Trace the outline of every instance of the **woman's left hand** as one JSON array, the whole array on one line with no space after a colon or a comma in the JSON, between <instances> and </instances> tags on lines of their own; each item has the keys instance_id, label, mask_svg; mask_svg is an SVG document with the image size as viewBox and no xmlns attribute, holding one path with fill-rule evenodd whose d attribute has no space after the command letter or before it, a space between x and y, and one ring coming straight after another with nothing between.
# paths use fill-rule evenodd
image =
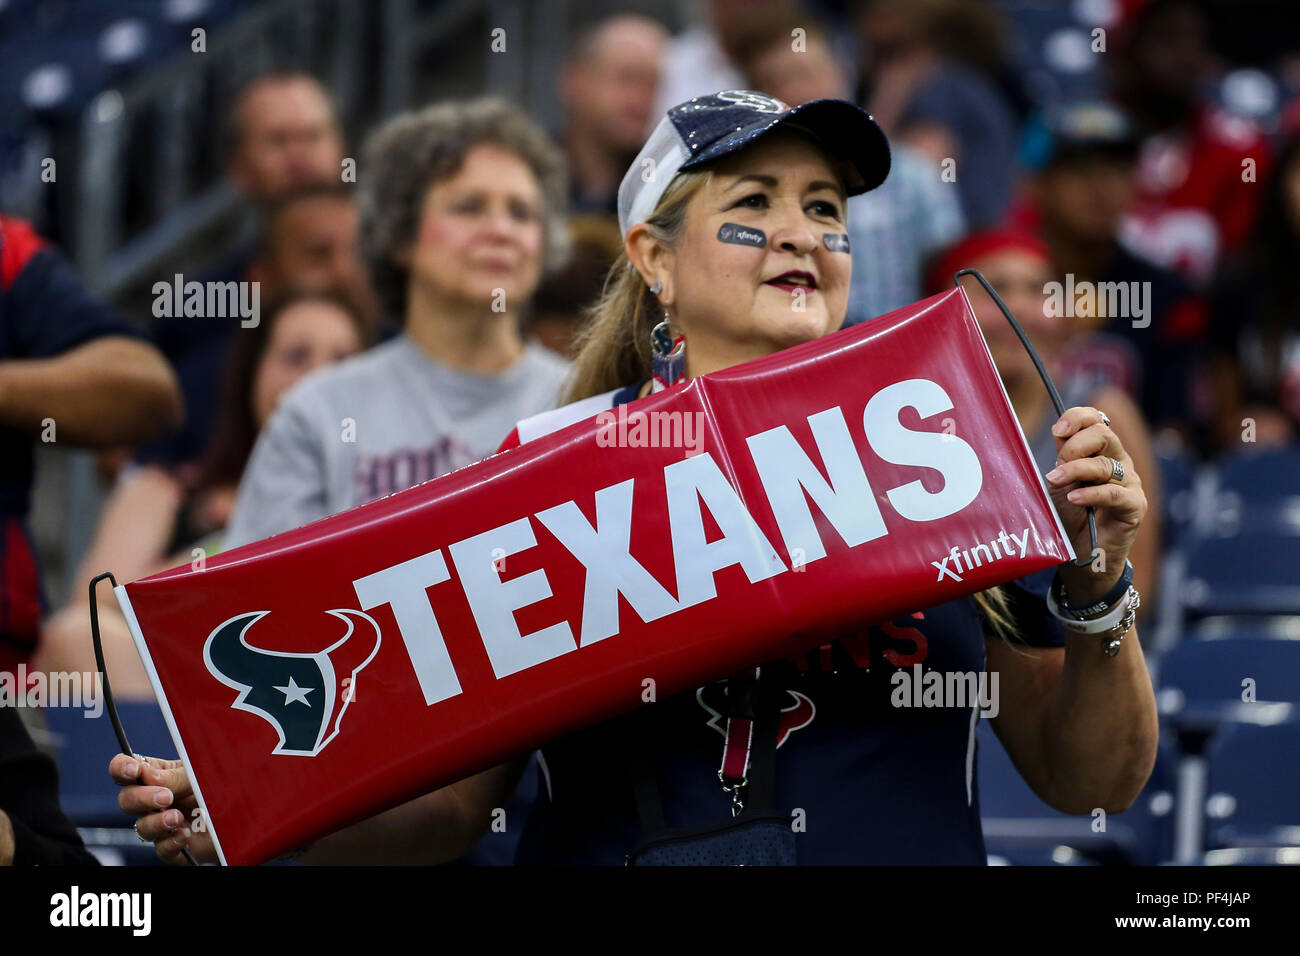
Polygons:
<instances>
[{"instance_id":1,"label":"woman's left hand","mask_svg":"<svg viewBox=\"0 0 1300 956\"><path fill-rule=\"evenodd\" d=\"M1091 565L1079 568L1068 562L1060 567L1061 579L1072 604L1086 604L1103 596L1118 580L1148 505L1140 479L1127 452L1098 409L1079 406L1068 409L1051 430L1057 445L1058 465L1046 475L1053 502L1079 557L1092 556ZM1100 556L1092 553L1085 507L1094 506ZM1123 468L1123 478L1115 482L1113 461Z\"/></svg>"}]
</instances>

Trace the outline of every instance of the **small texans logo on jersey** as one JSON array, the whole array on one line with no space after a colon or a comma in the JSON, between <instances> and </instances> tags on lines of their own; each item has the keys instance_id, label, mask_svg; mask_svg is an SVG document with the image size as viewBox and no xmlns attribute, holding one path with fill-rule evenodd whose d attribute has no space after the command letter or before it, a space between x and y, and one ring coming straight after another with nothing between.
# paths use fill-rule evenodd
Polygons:
<instances>
[{"instance_id":1,"label":"small texans logo on jersey","mask_svg":"<svg viewBox=\"0 0 1300 956\"><path fill-rule=\"evenodd\" d=\"M797 691L786 690L791 702L781 708L778 728L777 745L778 750L791 733L809 725L816 715L816 708L811 698ZM726 683L713 683L696 689L696 701L710 716L707 725L725 737L727 733L725 711Z\"/></svg>"},{"instance_id":2,"label":"small texans logo on jersey","mask_svg":"<svg viewBox=\"0 0 1300 956\"><path fill-rule=\"evenodd\" d=\"M248 643L249 632L269 611L246 612L228 619L210 633L204 647L204 660L209 671L224 685L240 691L231 708L253 714L268 722L279 734L272 755L316 756L338 734L346 708L355 698L356 678L378 651L381 639L380 628L370 616L356 609L337 609L326 612L347 624L346 634L328 647L315 653L297 653L267 649Z\"/></svg>"}]
</instances>

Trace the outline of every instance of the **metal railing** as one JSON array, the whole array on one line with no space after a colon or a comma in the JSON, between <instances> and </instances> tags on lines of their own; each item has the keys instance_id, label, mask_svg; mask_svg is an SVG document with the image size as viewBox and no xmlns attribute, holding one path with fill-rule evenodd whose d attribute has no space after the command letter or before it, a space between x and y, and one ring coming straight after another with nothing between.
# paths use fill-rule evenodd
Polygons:
<instances>
[{"instance_id":1,"label":"metal railing","mask_svg":"<svg viewBox=\"0 0 1300 956\"><path fill-rule=\"evenodd\" d=\"M445 41L490 6L483 0L450 0L429 13L419 13L413 0L271 0L211 32L203 52L184 50L124 88L103 90L85 109L78 132L77 209L72 228L74 257L89 287L111 300L141 281L168 272L168 265L198 237L235 214L240 201L221 174L222 122L239 88L251 77L270 68L304 69L319 77L332 93L343 129L353 135L378 117L411 105L415 65L427 47ZM377 96L368 97L367 80L377 78ZM131 168L142 161L148 172Z\"/></svg>"},{"instance_id":2,"label":"metal railing","mask_svg":"<svg viewBox=\"0 0 1300 956\"><path fill-rule=\"evenodd\" d=\"M77 132L75 220L67 224L76 262L91 289L111 300L151 277L168 274L195 240L238 213L239 200L224 178L220 159L222 123L239 88L251 77L270 68L304 69L320 78L333 96L343 129L356 149L361 136L380 119L425 100L491 91L523 106L543 125L554 130L561 122L557 80L578 5L566 0L445 0L430 8L416 0L269 0L211 31L204 51L183 50L124 88L103 90L85 109ZM651 2L611 2L583 2L583 18L636 9L681 18L681 1L662 11ZM489 46L493 30L505 30L506 55L494 55ZM443 62L456 65L452 72L437 72Z\"/></svg>"}]
</instances>

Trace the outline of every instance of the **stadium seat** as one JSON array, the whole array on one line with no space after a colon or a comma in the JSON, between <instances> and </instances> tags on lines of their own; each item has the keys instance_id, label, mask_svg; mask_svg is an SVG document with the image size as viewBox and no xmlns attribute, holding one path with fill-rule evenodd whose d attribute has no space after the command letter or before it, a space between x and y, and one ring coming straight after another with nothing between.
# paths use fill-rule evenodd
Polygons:
<instances>
[{"instance_id":1,"label":"stadium seat","mask_svg":"<svg viewBox=\"0 0 1300 956\"><path fill-rule=\"evenodd\" d=\"M1214 640L1230 638L1274 639L1300 641L1300 615L1260 616L1241 616L1227 615L1206 617L1198 620L1184 636L1198 640Z\"/></svg>"},{"instance_id":2,"label":"stadium seat","mask_svg":"<svg viewBox=\"0 0 1300 956\"><path fill-rule=\"evenodd\" d=\"M1285 498L1300 495L1300 447L1291 446L1283 449L1270 449L1236 454L1223 459L1216 468L1219 491L1234 491L1256 501L1272 498Z\"/></svg>"},{"instance_id":3,"label":"stadium seat","mask_svg":"<svg viewBox=\"0 0 1300 956\"><path fill-rule=\"evenodd\" d=\"M1197 483L1190 496L1190 530L1196 537L1221 538L1242 535L1263 535L1300 537L1300 449L1286 448L1234 454L1203 471L1206 480Z\"/></svg>"},{"instance_id":4,"label":"stadium seat","mask_svg":"<svg viewBox=\"0 0 1300 956\"><path fill-rule=\"evenodd\" d=\"M1202 537L1217 538L1230 537L1243 534L1259 534L1281 536L1300 537L1300 495L1280 496L1271 495L1257 496L1232 490L1220 490L1213 497L1212 504L1198 523L1196 530Z\"/></svg>"},{"instance_id":5,"label":"stadium seat","mask_svg":"<svg viewBox=\"0 0 1300 956\"><path fill-rule=\"evenodd\" d=\"M132 829L132 820L117 806L118 789L107 773L108 761L120 750L106 708L97 718L86 718L80 708L46 708L43 713L47 727L58 749L60 800L63 811L78 829L88 849L105 865L161 865L151 845L140 842ZM131 745L138 753L167 758L176 757L176 752L158 706L151 702L119 702L117 708Z\"/></svg>"},{"instance_id":6,"label":"stadium seat","mask_svg":"<svg viewBox=\"0 0 1300 956\"><path fill-rule=\"evenodd\" d=\"M1185 577L1180 588L1179 601L1185 615L1193 618L1214 615L1251 614L1274 615L1300 614L1300 577L1294 565L1300 550L1296 537L1269 533L1245 533L1229 537L1199 539L1189 547Z\"/></svg>"},{"instance_id":7,"label":"stadium seat","mask_svg":"<svg viewBox=\"0 0 1300 956\"><path fill-rule=\"evenodd\" d=\"M61 120L74 120L80 111L103 88L108 72L97 56L95 37L79 35L60 42L54 49L39 48L16 59L13 65L18 76L24 108L32 115Z\"/></svg>"},{"instance_id":8,"label":"stadium seat","mask_svg":"<svg viewBox=\"0 0 1300 956\"><path fill-rule=\"evenodd\" d=\"M1213 619L1221 629L1220 636L1185 641L1169 649L1156 661L1157 703L1164 727L1162 737L1176 741L1180 756L1177 818L1179 862L1194 863L1206 846L1203 808L1207 792L1207 751L1214 746L1217 737L1235 724L1267 725L1295 718L1300 706L1300 640L1227 629L1228 618Z\"/></svg>"},{"instance_id":9,"label":"stadium seat","mask_svg":"<svg viewBox=\"0 0 1300 956\"><path fill-rule=\"evenodd\" d=\"M1107 817L1104 831L1094 830L1094 817L1062 814L1041 801L1019 774L987 721L981 721L978 732L977 773L980 806L987 852L994 862L1018 865L1078 865L1083 862L1150 865L1167 859L1171 852L1173 831L1172 754L1163 747L1149 782L1129 811Z\"/></svg>"},{"instance_id":10,"label":"stadium seat","mask_svg":"<svg viewBox=\"0 0 1300 956\"><path fill-rule=\"evenodd\" d=\"M97 40L98 57L121 75L125 71L136 68L147 61L160 59L165 51L156 35L159 31L155 24L141 18L127 16L110 22L99 33Z\"/></svg>"},{"instance_id":11,"label":"stadium seat","mask_svg":"<svg viewBox=\"0 0 1300 956\"><path fill-rule=\"evenodd\" d=\"M1254 636L1235 636L1185 641L1166 652L1158 662L1158 697L1163 715L1173 715L1185 710L1202 707L1226 707L1238 708L1278 703L1300 705L1300 640ZM1242 698L1248 689L1252 700Z\"/></svg>"},{"instance_id":12,"label":"stadium seat","mask_svg":"<svg viewBox=\"0 0 1300 956\"><path fill-rule=\"evenodd\" d=\"M1062 845L1050 846L1044 845L1040 847L1023 847L1001 846L998 853L988 853L988 866L1093 866L1100 865L1097 860L1068 846Z\"/></svg>"},{"instance_id":13,"label":"stadium seat","mask_svg":"<svg viewBox=\"0 0 1300 956\"><path fill-rule=\"evenodd\" d=\"M1190 455L1180 448L1158 445L1154 448L1160 474L1163 497L1163 543L1166 548L1179 546L1186 538L1192 527L1194 511L1196 463Z\"/></svg>"},{"instance_id":14,"label":"stadium seat","mask_svg":"<svg viewBox=\"0 0 1300 956\"><path fill-rule=\"evenodd\" d=\"M1244 847L1213 850L1205 853L1199 865L1214 866L1239 866L1300 865L1300 847Z\"/></svg>"},{"instance_id":15,"label":"stadium seat","mask_svg":"<svg viewBox=\"0 0 1300 956\"><path fill-rule=\"evenodd\" d=\"M1300 723L1290 722L1271 725L1237 724L1228 728L1213 741L1207 754L1206 845L1209 849L1240 847L1300 847Z\"/></svg>"},{"instance_id":16,"label":"stadium seat","mask_svg":"<svg viewBox=\"0 0 1300 956\"><path fill-rule=\"evenodd\" d=\"M120 750L106 709L98 718L86 718L82 710L75 708L47 708L44 712L46 723L57 744L61 804L68 817L79 827L123 827L125 818L117 803L118 788L109 777L107 770L108 762ZM176 751L158 706L151 702L133 702L119 701L116 707L131 745L138 753L167 758L176 758Z\"/></svg>"},{"instance_id":17,"label":"stadium seat","mask_svg":"<svg viewBox=\"0 0 1300 956\"><path fill-rule=\"evenodd\" d=\"M1043 4L1013 0L1000 0L999 4L1012 27L1011 46L1013 57L1034 99L1050 108L1058 104L1098 98L1102 91L1102 72L1098 67L1098 59L1091 51L1090 24L1086 24L1065 4Z\"/></svg>"},{"instance_id":18,"label":"stadium seat","mask_svg":"<svg viewBox=\"0 0 1300 956\"><path fill-rule=\"evenodd\" d=\"M53 10L53 14L43 14L44 22L37 26L33 26L37 16L41 12L42 0L0 0L0 35L7 37L22 37L25 33L28 38L37 33L40 27L48 29L61 23L64 18L61 11L57 10L57 5L49 5Z\"/></svg>"}]
</instances>

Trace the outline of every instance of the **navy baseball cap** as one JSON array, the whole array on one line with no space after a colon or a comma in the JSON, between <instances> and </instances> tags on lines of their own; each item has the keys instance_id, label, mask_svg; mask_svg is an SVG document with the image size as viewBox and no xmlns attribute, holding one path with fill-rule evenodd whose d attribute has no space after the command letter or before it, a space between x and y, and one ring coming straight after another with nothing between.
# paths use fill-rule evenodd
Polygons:
<instances>
[{"instance_id":1,"label":"navy baseball cap","mask_svg":"<svg viewBox=\"0 0 1300 956\"><path fill-rule=\"evenodd\" d=\"M883 183L891 165L887 139L869 114L846 100L820 99L792 107L773 97L750 90L729 90L694 98L671 109L659 123L623 178L618 194L619 226L625 237L630 226L649 218L678 171L696 168L743 149L782 125L802 129L812 135L839 165L849 195L861 194Z\"/></svg>"},{"instance_id":2,"label":"navy baseball cap","mask_svg":"<svg viewBox=\"0 0 1300 956\"><path fill-rule=\"evenodd\" d=\"M1061 108L1047 123L1051 141L1042 165L1049 165L1083 156L1102 155L1129 160L1136 159L1140 151L1140 139L1128 116L1120 109L1108 103L1096 101L1071 103Z\"/></svg>"}]
</instances>

